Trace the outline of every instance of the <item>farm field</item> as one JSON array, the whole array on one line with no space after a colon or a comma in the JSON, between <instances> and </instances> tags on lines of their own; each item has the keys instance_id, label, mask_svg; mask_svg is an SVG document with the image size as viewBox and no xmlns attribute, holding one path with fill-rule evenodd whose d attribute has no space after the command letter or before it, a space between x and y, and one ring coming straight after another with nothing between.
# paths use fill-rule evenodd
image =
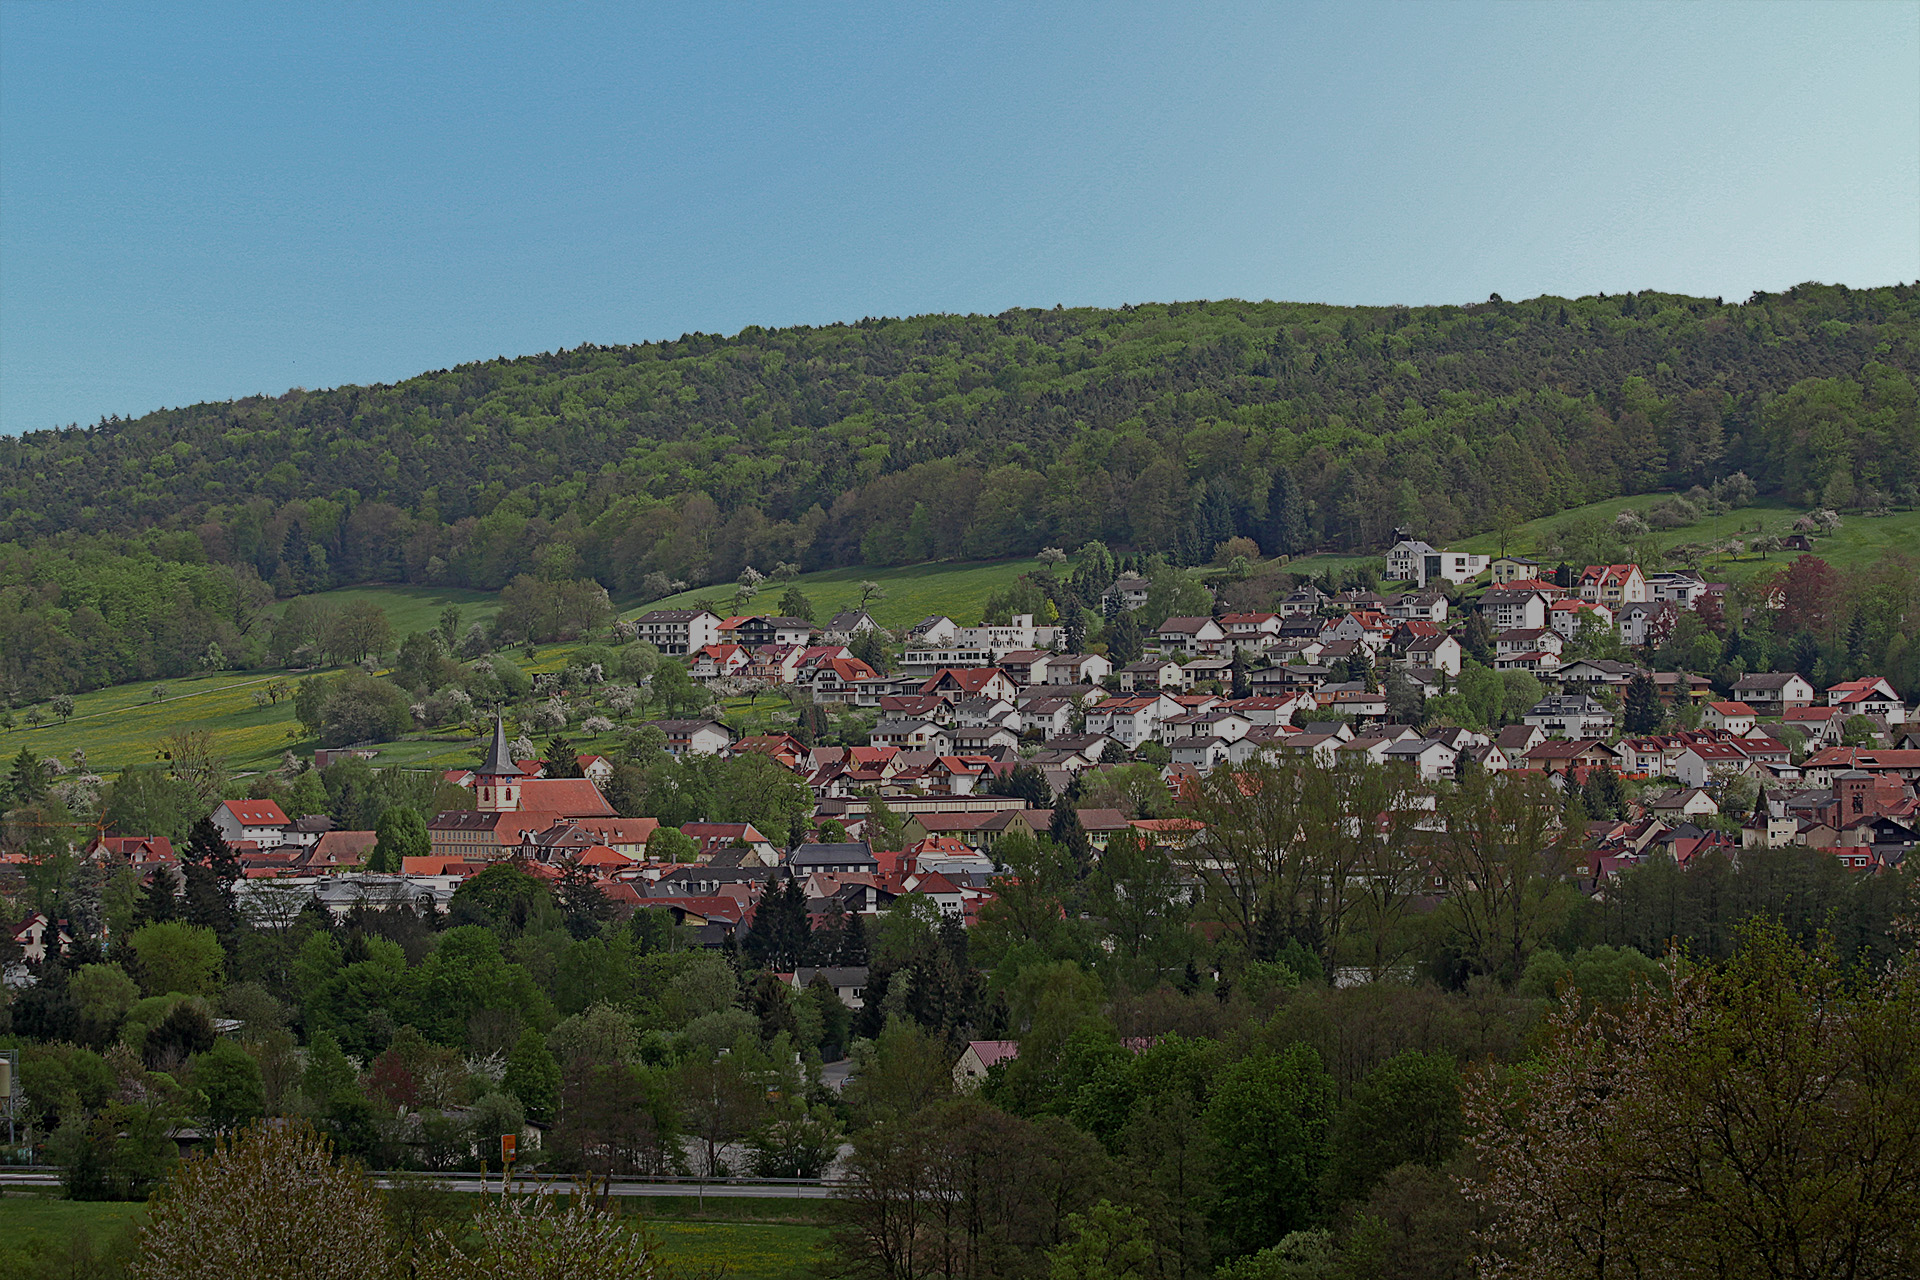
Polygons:
<instances>
[{"instance_id":1,"label":"farm field","mask_svg":"<svg viewBox=\"0 0 1920 1280\"><path fill-rule=\"evenodd\" d=\"M646 1224L658 1241L660 1253L678 1275L722 1273L732 1280L789 1280L807 1274L827 1233L819 1223L820 1202L759 1201L708 1201L703 1211L692 1197L652 1201L639 1199L616 1202L623 1216ZM65 1262L87 1249L95 1259L107 1254L127 1227L136 1226L144 1216L144 1204L76 1202L41 1193L0 1195L0 1276L53 1274L49 1260Z\"/></svg>"}]
</instances>

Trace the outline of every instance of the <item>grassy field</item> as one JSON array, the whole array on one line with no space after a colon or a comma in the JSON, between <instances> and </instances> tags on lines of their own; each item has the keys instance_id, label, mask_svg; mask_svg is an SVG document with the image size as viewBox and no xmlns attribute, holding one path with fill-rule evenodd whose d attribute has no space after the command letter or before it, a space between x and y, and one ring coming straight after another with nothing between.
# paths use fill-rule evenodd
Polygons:
<instances>
[{"instance_id":1,"label":"grassy field","mask_svg":"<svg viewBox=\"0 0 1920 1280\"><path fill-rule=\"evenodd\" d=\"M384 609L396 640L412 632L433 630L437 625L442 611L451 604L462 610L462 629L476 621L486 621L498 611L497 593L464 589L396 586L363 586L318 593L306 598L336 610L359 600L370 600Z\"/></svg>"},{"instance_id":2,"label":"grassy field","mask_svg":"<svg viewBox=\"0 0 1920 1280\"><path fill-rule=\"evenodd\" d=\"M730 1280L789 1280L807 1274L827 1233L822 1224L822 1207L819 1201L707 1200L703 1209L692 1197L656 1200L636 1199L615 1201L623 1215L646 1225L658 1241L661 1256L679 1275L722 1273ZM96 1257L106 1253L120 1233L143 1218L144 1204L71 1202L46 1194L0 1195L0 1276L66 1275L59 1263L85 1251Z\"/></svg>"},{"instance_id":3,"label":"grassy field","mask_svg":"<svg viewBox=\"0 0 1920 1280\"><path fill-rule=\"evenodd\" d=\"M1019 576L1040 566L1034 559L963 563L933 563L895 568L845 568L800 575L789 583L765 582L751 609L772 610L789 585L798 586L813 602L817 619L823 622L837 612L858 607L861 582L876 581L887 595L869 604L867 609L879 624L890 629L908 626L931 614L946 614L962 625L976 625L988 596L1012 583ZM699 601L723 615L731 611L732 587L714 585L624 610L622 616L631 617L651 609L691 607Z\"/></svg>"},{"instance_id":4,"label":"grassy field","mask_svg":"<svg viewBox=\"0 0 1920 1280\"><path fill-rule=\"evenodd\" d=\"M26 745L38 756L68 758L75 749L85 750L88 769L96 772L155 762L159 740L176 728L206 729L215 735L215 744L235 769L253 769L277 764L282 752L304 737L293 714L291 700L283 697L277 706L255 706L252 695L286 674L279 672L225 673L115 687L75 696L75 715L65 723L52 719L37 728L27 728L23 716L16 712L17 728L0 732L0 752L9 758ZM155 687L165 688L164 701L153 698Z\"/></svg>"}]
</instances>

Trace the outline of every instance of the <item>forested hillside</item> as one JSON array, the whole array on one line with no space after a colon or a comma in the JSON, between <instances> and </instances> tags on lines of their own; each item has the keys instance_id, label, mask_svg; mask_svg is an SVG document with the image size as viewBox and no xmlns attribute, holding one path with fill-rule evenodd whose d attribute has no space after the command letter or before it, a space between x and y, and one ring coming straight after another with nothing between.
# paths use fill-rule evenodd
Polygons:
<instances>
[{"instance_id":1,"label":"forested hillside","mask_svg":"<svg viewBox=\"0 0 1920 1280\"><path fill-rule=\"evenodd\" d=\"M1766 493L1843 508L1914 502L1920 476L1915 377L1920 374L1920 289L1809 286L1736 304L1655 293L1410 309L1229 302L879 320L493 360L384 385L207 404L0 441L0 647L9 676L37 663L76 663L78 685L179 673L268 599L367 581L498 588L524 573L556 581L591 576L617 595L659 595L672 579L699 585L786 562L805 569L1019 555L1096 540L1192 562L1230 535L1252 536L1268 553L1379 547L1399 523L1438 541L1624 493L1705 484L1742 471Z\"/></svg>"}]
</instances>

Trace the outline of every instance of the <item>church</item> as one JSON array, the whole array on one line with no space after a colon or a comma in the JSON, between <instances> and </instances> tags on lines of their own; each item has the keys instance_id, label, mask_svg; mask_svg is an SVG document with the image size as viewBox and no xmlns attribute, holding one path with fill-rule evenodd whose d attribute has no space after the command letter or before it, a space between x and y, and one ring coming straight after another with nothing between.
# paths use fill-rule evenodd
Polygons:
<instances>
[{"instance_id":1,"label":"church","mask_svg":"<svg viewBox=\"0 0 1920 1280\"><path fill-rule=\"evenodd\" d=\"M584 778L548 779L528 777L509 754L503 721L497 717L493 737L484 765L473 775L476 809L440 812L428 826L432 856L480 862L511 856L528 833L543 831L561 822L617 817L594 781Z\"/></svg>"}]
</instances>

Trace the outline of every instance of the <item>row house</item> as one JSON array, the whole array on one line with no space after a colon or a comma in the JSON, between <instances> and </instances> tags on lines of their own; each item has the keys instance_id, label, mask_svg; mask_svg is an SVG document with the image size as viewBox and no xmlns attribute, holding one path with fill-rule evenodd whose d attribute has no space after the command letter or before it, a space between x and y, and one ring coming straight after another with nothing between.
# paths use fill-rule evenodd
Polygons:
<instances>
[{"instance_id":1,"label":"row house","mask_svg":"<svg viewBox=\"0 0 1920 1280\"><path fill-rule=\"evenodd\" d=\"M993 656L988 660L996 663L1001 655L1015 650L1051 648L1060 634L1058 626L1035 626L1032 614L1013 615L1007 623L958 628L952 642L957 648L986 650Z\"/></svg>"}]
</instances>

